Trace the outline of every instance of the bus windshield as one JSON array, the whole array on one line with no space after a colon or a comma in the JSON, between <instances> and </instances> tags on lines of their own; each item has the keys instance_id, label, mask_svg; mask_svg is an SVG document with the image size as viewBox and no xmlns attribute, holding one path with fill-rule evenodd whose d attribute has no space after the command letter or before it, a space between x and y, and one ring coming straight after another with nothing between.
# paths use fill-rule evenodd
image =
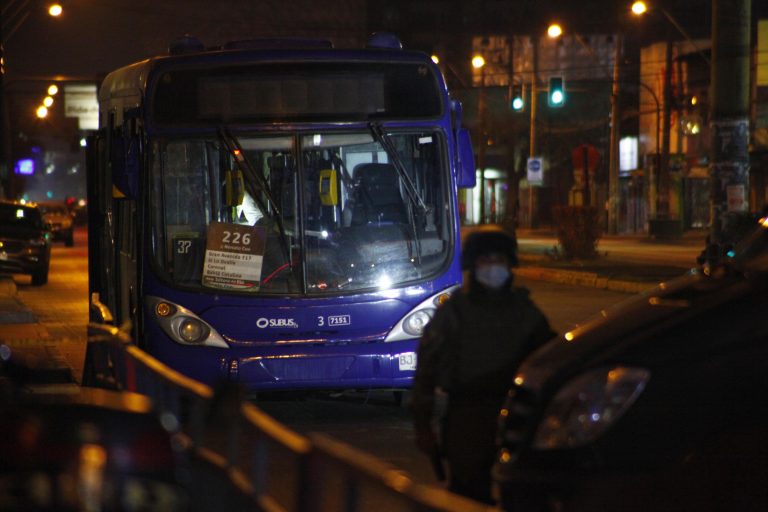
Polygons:
<instances>
[{"instance_id":1,"label":"bus windshield","mask_svg":"<svg viewBox=\"0 0 768 512\"><path fill-rule=\"evenodd\" d=\"M285 133L260 136L224 134L208 138L155 140L152 145L152 214L155 262L169 281L185 287L254 294L338 294L353 291L386 289L434 277L447 266L452 255L451 209L445 142L438 131L393 131L378 135L372 130L339 132Z\"/></svg>"}]
</instances>

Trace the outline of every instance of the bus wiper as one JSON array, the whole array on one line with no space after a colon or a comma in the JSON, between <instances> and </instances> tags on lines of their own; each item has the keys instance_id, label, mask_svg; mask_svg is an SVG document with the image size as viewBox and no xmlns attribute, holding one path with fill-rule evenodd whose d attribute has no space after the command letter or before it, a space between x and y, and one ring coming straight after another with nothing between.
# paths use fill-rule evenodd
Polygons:
<instances>
[{"instance_id":1,"label":"bus wiper","mask_svg":"<svg viewBox=\"0 0 768 512\"><path fill-rule=\"evenodd\" d=\"M385 132L380 124L375 122L369 122L370 130L375 140L380 144L387 154L388 158L393 165L405 186L406 193L411 203L419 209L422 216L427 215L428 209L407 172L391 140ZM414 212L409 207L409 218L417 252L417 261L421 265L421 242Z\"/></svg>"},{"instance_id":2,"label":"bus wiper","mask_svg":"<svg viewBox=\"0 0 768 512\"><path fill-rule=\"evenodd\" d=\"M261 210L267 215L269 211L260 194L251 189L253 183L257 183L271 205L273 214L271 216L276 223L280 234L280 238L286 262L291 261L287 238L283 223L282 215L278 204L275 200L268 182L264 175L256 171L246 156L237 138L226 128L219 128L219 138L226 149L233 157L236 165L246 178L246 187L250 189L249 192Z\"/></svg>"},{"instance_id":3,"label":"bus wiper","mask_svg":"<svg viewBox=\"0 0 768 512\"><path fill-rule=\"evenodd\" d=\"M372 122L368 125L374 138L383 148L405 186L406 194L409 198L412 204L416 206L420 209L422 214L426 214L428 209L407 172L390 138L384 131L379 123Z\"/></svg>"}]
</instances>

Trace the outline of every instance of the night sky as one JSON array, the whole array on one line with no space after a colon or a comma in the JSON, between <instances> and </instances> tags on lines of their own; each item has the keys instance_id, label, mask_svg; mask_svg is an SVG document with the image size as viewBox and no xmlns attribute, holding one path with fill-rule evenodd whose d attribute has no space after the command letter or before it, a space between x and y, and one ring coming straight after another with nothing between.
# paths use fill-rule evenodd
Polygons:
<instances>
[{"instance_id":1,"label":"night sky","mask_svg":"<svg viewBox=\"0 0 768 512\"><path fill-rule=\"evenodd\" d=\"M63 75L97 79L113 69L150 56L166 53L170 41L183 34L199 36L207 46L220 45L228 40L295 35L329 38L339 47L354 46L374 30L393 30L399 33L408 47L408 31L422 32L419 41L431 40L433 34L456 33L530 33L552 20L560 20L568 29L588 33L609 33L621 30L636 42L660 39L660 19L631 20L627 10L631 0L391 0L375 2L363 0L179 0L65 0L63 17L54 20L45 11L46 0L28 1L29 17L10 38L5 46L6 83L17 81L10 86L12 94L29 87L36 95L48 85L43 82L18 83L19 76L45 77ZM662 3L694 37L707 37L711 25L711 0L666 0ZM768 17L768 0L752 0L755 20L761 13ZM10 13L22 0L2 0Z\"/></svg>"},{"instance_id":2,"label":"night sky","mask_svg":"<svg viewBox=\"0 0 768 512\"><path fill-rule=\"evenodd\" d=\"M33 0L29 4L30 15L6 44L6 68L10 74L37 75L98 75L128 63L165 52L171 40L186 33L198 36L208 45L218 45L227 40L292 34L298 31L318 37L329 37L339 46L349 46L362 39L369 30L386 29L466 30L508 33L512 31L529 32L537 25L543 25L553 18L584 33L631 31L640 39L653 39L658 28L651 18L641 23L629 20L628 9L631 0L432 0L390 0L370 3L365 0L156 0L68 0L64 2L65 14L58 19L50 18L42 7L47 1ZM665 0L664 4L695 37L709 34L711 0ZM752 0L754 13L765 12L768 1ZM3 0L4 7L21 4L23 0ZM417 17L411 16L412 11L425 14Z\"/></svg>"}]
</instances>

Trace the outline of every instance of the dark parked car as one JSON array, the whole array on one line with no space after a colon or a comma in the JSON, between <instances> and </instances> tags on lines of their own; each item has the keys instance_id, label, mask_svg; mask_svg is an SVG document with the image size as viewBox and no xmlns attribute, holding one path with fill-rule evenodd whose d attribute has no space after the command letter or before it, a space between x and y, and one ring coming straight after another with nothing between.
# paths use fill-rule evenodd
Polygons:
<instances>
[{"instance_id":1,"label":"dark parked car","mask_svg":"<svg viewBox=\"0 0 768 512\"><path fill-rule=\"evenodd\" d=\"M553 511L768 510L768 217L715 267L696 270L624 302L541 348L522 364L500 416L500 452L494 472L507 511Z\"/></svg>"},{"instance_id":2,"label":"dark parked car","mask_svg":"<svg viewBox=\"0 0 768 512\"><path fill-rule=\"evenodd\" d=\"M67 247L72 247L74 244L74 229L73 231L74 220L73 216L65 202L61 201L48 201L37 203L43 215L43 219L50 229L53 240L64 241Z\"/></svg>"},{"instance_id":3,"label":"dark parked car","mask_svg":"<svg viewBox=\"0 0 768 512\"><path fill-rule=\"evenodd\" d=\"M32 285L42 285L47 282L49 269L51 250L50 233L43 219L41 210L36 205L26 205L15 202L0 201L0 272L17 273L23 273L32 275Z\"/></svg>"}]
</instances>

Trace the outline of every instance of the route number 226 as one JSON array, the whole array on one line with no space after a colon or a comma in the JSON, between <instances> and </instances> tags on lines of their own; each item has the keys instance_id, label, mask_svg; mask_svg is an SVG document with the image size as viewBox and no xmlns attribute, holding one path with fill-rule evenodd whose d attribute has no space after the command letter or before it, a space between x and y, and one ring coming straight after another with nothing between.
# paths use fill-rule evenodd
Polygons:
<instances>
[{"instance_id":1,"label":"route number 226","mask_svg":"<svg viewBox=\"0 0 768 512\"><path fill-rule=\"evenodd\" d=\"M241 245L249 245L251 242L251 235L247 233L232 232L224 230L222 238L222 243L228 244Z\"/></svg>"}]
</instances>

